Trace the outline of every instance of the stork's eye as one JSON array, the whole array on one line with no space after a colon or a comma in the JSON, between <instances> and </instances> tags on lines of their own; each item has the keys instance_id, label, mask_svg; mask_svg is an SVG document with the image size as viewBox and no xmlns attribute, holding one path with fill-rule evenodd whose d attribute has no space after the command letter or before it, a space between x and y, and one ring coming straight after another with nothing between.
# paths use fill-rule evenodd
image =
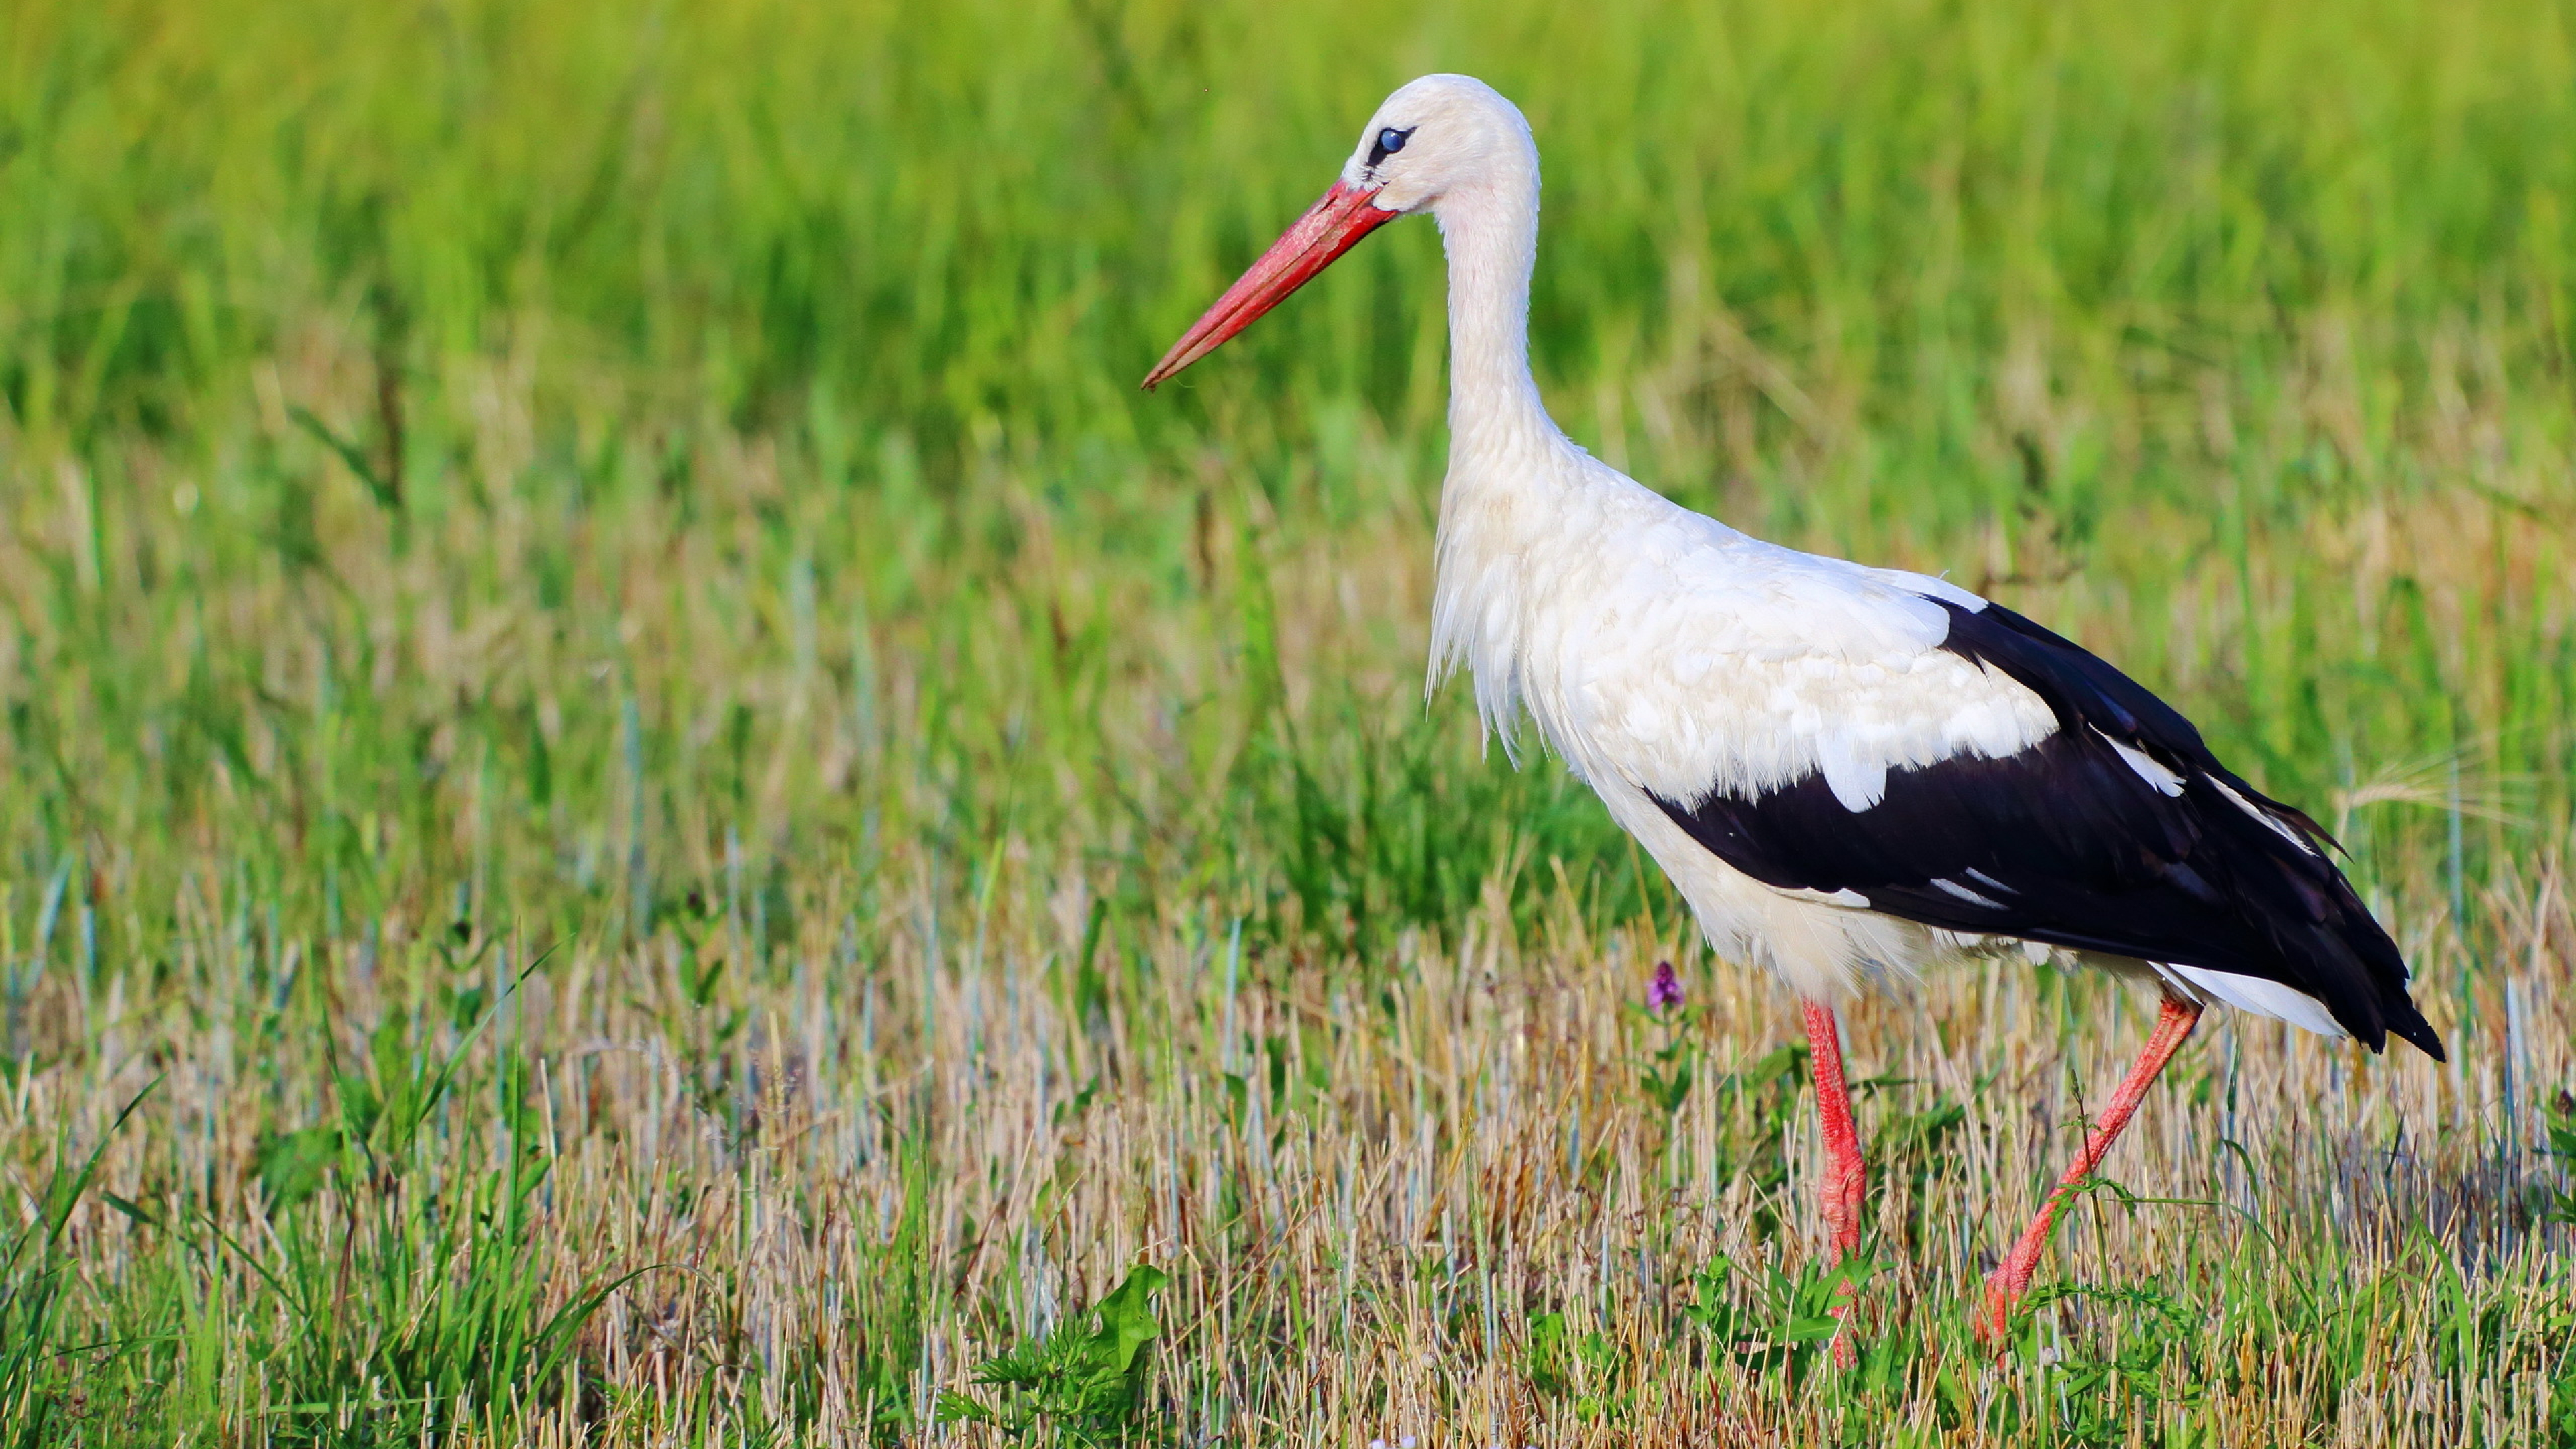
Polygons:
<instances>
[{"instance_id":1,"label":"stork's eye","mask_svg":"<svg viewBox=\"0 0 2576 1449\"><path fill-rule=\"evenodd\" d=\"M1369 168L1375 169L1388 155L1401 151L1415 128L1385 128L1380 131L1374 140L1368 163Z\"/></svg>"}]
</instances>

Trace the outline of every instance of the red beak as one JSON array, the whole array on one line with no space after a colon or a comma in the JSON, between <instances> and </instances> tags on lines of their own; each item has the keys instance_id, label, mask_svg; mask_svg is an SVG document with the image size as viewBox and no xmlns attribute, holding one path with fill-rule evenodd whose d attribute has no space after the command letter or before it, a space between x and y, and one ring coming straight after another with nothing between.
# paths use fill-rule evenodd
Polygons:
<instances>
[{"instance_id":1,"label":"red beak","mask_svg":"<svg viewBox=\"0 0 2576 1449\"><path fill-rule=\"evenodd\" d=\"M1357 190L1338 181L1243 274L1168 352L1141 384L1148 391L1222 345L1327 267L1371 231L1401 215L1372 205L1373 192Z\"/></svg>"}]
</instances>

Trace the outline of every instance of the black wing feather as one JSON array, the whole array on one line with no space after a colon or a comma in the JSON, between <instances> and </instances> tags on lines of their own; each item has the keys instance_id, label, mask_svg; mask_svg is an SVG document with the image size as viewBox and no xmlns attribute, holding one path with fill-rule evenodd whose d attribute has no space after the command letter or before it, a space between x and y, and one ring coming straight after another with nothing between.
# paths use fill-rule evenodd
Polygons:
<instances>
[{"instance_id":1,"label":"black wing feather","mask_svg":"<svg viewBox=\"0 0 2576 1449\"><path fill-rule=\"evenodd\" d=\"M2402 955L2321 848L2332 841L2305 814L2262 795L2219 763L2189 720L2103 660L2000 605L1973 611L1936 599L1952 618L1944 649L2013 678L2048 702L2060 728L2036 745L2004 758L1966 756L1889 772L1882 801L1861 813L1843 807L1819 773L1757 796L1714 795L1694 803L1656 798L1668 815L1727 864L1772 886L1859 892L1876 911L1950 930L1999 935L2268 979L2318 999L2353 1036L2377 1051L2391 1032L2442 1060L2443 1045L2410 999ZM2183 782L2178 796L2159 791L2123 758L2112 741L2149 756Z\"/></svg>"}]
</instances>

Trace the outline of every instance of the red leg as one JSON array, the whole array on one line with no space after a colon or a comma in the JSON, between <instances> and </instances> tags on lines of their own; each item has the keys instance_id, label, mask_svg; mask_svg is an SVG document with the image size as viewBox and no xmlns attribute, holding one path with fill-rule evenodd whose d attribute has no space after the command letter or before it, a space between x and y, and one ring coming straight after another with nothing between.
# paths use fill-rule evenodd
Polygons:
<instances>
[{"instance_id":1,"label":"red leg","mask_svg":"<svg viewBox=\"0 0 2576 1449\"><path fill-rule=\"evenodd\" d=\"M2094 1126L2073 1165L2066 1171L2015 1248L1987 1281L1983 1311L1978 1324L1979 1335L1990 1342L1999 1342L2006 1334L2013 1305L2025 1294L2048 1244L2054 1213L2072 1189L2094 1173L2163 1068L2191 1034L2203 1010L2200 1004L2165 997L2154 1033Z\"/></svg>"},{"instance_id":2,"label":"red leg","mask_svg":"<svg viewBox=\"0 0 2576 1449\"><path fill-rule=\"evenodd\" d=\"M1802 1004L1827 1165L1821 1194L1824 1218L1836 1265L1856 1254L1860 1241L1865 1179L1834 1010L1823 1003L1807 999ZM1837 1334L1834 1345L1835 1363L1848 1368L1856 1362L1856 1347L1850 1336ZM1832 1313L1843 1318L1851 1303L1848 1285Z\"/></svg>"}]
</instances>

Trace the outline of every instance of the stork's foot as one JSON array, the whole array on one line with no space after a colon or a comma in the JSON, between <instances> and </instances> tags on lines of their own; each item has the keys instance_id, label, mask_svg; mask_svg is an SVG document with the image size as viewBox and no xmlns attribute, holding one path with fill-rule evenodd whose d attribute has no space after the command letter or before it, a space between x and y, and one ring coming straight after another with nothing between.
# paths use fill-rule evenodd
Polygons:
<instances>
[{"instance_id":1,"label":"stork's foot","mask_svg":"<svg viewBox=\"0 0 2576 1449\"><path fill-rule=\"evenodd\" d=\"M2015 1247L1988 1279L1975 1328L1980 1341L1999 1348L2008 1337L2012 1312L2026 1293L2049 1243L2053 1221L2062 1202L2095 1172L2158 1075L2194 1029L2203 1009L2199 1004L2167 996L2163 1002L2155 1031L2102 1113L2073 1165L2067 1170Z\"/></svg>"}]
</instances>

